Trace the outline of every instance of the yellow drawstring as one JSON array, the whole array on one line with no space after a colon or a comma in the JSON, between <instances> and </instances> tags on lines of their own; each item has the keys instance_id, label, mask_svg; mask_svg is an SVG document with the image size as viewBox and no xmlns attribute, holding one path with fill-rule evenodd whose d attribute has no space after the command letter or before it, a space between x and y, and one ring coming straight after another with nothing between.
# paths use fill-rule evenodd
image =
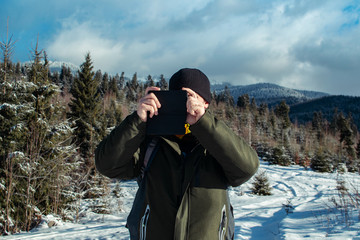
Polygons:
<instances>
[{"instance_id":1,"label":"yellow drawstring","mask_svg":"<svg viewBox=\"0 0 360 240\"><path fill-rule=\"evenodd\" d=\"M187 134L191 133L190 128L189 130L190 124L189 123L185 123L185 134Z\"/></svg>"},{"instance_id":2,"label":"yellow drawstring","mask_svg":"<svg viewBox=\"0 0 360 240\"><path fill-rule=\"evenodd\" d=\"M181 139L187 134L191 133L190 128L189 130L190 124L189 123L185 123L185 134L183 135L174 135L177 137L180 139Z\"/></svg>"}]
</instances>

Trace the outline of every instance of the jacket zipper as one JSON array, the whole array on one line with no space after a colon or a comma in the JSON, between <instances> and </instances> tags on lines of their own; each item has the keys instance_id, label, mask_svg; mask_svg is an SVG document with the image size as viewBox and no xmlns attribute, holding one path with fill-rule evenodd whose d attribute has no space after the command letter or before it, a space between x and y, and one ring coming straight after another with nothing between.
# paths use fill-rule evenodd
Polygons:
<instances>
[{"instance_id":1,"label":"jacket zipper","mask_svg":"<svg viewBox=\"0 0 360 240\"><path fill-rule=\"evenodd\" d=\"M223 240L225 239L226 229L226 223L227 219L226 212L226 205L224 205L222 209L221 218L219 229L219 240Z\"/></svg>"},{"instance_id":2,"label":"jacket zipper","mask_svg":"<svg viewBox=\"0 0 360 240\"><path fill-rule=\"evenodd\" d=\"M182 197L185 193L187 186L187 184L185 187L184 182L185 174L186 162L185 162L188 156L192 154L200 145L200 143L197 143L191 150L189 153L181 152L181 173L182 171L180 185L181 194L182 195L178 196L177 206L179 207L181 203ZM191 183L186 183L189 184Z\"/></svg>"},{"instance_id":3,"label":"jacket zipper","mask_svg":"<svg viewBox=\"0 0 360 240\"><path fill-rule=\"evenodd\" d=\"M138 239L142 240L145 240L146 238L146 230L149 216L150 212L150 208L148 204L145 211L145 212L142 218L141 217L140 225L141 223L140 228L140 238Z\"/></svg>"}]
</instances>

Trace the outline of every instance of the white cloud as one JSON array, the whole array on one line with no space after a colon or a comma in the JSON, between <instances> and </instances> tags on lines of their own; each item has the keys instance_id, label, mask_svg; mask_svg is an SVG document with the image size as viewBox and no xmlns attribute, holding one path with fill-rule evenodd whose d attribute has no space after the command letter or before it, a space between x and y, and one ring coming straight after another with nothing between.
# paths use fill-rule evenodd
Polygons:
<instances>
[{"instance_id":1,"label":"white cloud","mask_svg":"<svg viewBox=\"0 0 360 240\"><path fill-rule=\"evenodd\" d=\"M258 82L273 82L289 87L360 95L359 77L360 51L358 46L359 32L359 5L352 8L346 8L349 4L357 2L335 1L240 1L230 0L220 1L216 0L192 1L134 1L122 3L109 1L93 3L81 9L79 4L73 9L80 9L63 18L61 27L48 43L46 49L51 57L60 60L65 60L80 64L84 61L85 52L90 52L96 68L112 73L124 71L129 75L137 72L141 75L164 73L168 77L180 67L200 67L212 80L231 82L235 84L246 84ZM340 88L338 84L340 78L346 78L348 84L354 87ZM101 8L103 4L106 11Z\"/></svg>"},{"instance_id":2,"label":"white cloud","mask_svg":"<svg viewBox=\"0 0 360 240\"><path fill-rule=\"evenodd\" d=\"M52 39L47 48L49 55L56 59L60 60L71 61L78 65L82 63L87 52L91 53L94 63L100 68L106 67L107 64L112 64L111 60L117 60L122 58L123 47L120 42L115 42L112 40L102 36L100 32L93 28L87 23L77 24L79 23L74 23L71 27L67 27L62 31L60 32Z\"/></svg>"}]
</instances>

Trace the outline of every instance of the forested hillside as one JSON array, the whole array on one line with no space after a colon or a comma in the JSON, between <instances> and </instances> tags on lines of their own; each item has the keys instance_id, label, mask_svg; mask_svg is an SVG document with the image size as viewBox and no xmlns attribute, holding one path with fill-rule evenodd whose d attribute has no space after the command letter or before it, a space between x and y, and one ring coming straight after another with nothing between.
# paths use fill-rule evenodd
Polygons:
<instances>
[{"instance_id":1,"label":"forested hillside","mask_svg":"<svg viewBox=\"0 0 360 240\"><path fill-rule=\"evenodd\" d=\"M25 66L11 61L11 53L14 45L10 40L1 43L2 54L0 80L0 234L30 230L40 222L42 216L51 213L69 221L77 221L79 217L79 206L83 199L95 199L90 207L97 213L108 213L107 203L100 200L109 193L108 179L101 176L96 170L94 164L94 151L99 142L130 113L136 109L137 100L143 95L147 86L157 86L163 89L168 89L168 82L162 75L156 80L150 74L145 81L139 81L136 73L130 73L130 78L123 72L113 75L94 69L90 53L85 56L83 63L75 74L67 66L62 66L60 73L50 71L47 53L35 47L32 51L32 62ZM290 108L284 100L270 109L266 103L256 104L257 99L250 99L249 95L244 94L234 99L226 87L222 92L214 92L210 110L253 146L262 158L272 164L288 165L296 164L319 171L346 171L358 172L360 152L359 136L352 117L339 112L335 114L332 122L327 121L316 111L308 124L292 123L289 116Z\"/></svg>"},{"instance_id":2,"label":"forested hillside","mask_svg":"<svg viewBox=\"0 0 360 240\"><path fill-rule=\"evenodd\" d=\"M244 86L234 86L228 83L212 85L212 89L217 93L221 93L227 91L235 100L244 95L248 96L250 100L253 98L258 106L263 103L268 105L270 109L274 107L283 101L290 106L290 110L289 114L291 121L303 124L305 124L312 121L314 113L315 112L321 113L322 117L329 122L331 122L336 114L342 113L347 116L349 113L353 119L353 121L358 128L360 127L360 97L346 96L335 96L320 92L291 89L276 85L277 84L263 83L255 84Z\"/></svg>"},{"instance_id":3,"label":"forested hillside","mask_svg":"<svg viewBox=\"0 0 360 240\"><path fill-rule=\"evenodd\" d=\"M298 123L305 124L313 119L314 112L318 112L321 113L323 119L325 119L329 122L333 121L334 115L338 114L341 112L346 115L352 118L357 127L360 128L360 97L342 96L327 96L291 106L290 113L290 117L292 121L297 121Z\"/></svg>"}]
</instances>

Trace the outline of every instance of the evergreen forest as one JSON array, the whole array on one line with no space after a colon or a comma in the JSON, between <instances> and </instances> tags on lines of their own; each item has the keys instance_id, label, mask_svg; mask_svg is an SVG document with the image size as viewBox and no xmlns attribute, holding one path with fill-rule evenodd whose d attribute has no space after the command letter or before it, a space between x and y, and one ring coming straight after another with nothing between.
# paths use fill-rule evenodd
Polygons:
<instances>
[{"instance_id":1,"label":"evergreen forest","mask_svg":"<svg viewBox=\"0 0 360 240\"><path fill-rule=\"evenodd\" d=\"M149 75L145 81L140 81L135 73L131 73L132 77L126 77L124 72L113 75L94 69L90 52L86 54L78 72L73 72L64 65L60 72L50 72L48 54L36 45L31 51L31 63L26 65L11 62L15 46L11 38L1 42L0 81L0 235L30 230L39 224L41 217L51 213L67 221L78 221L80 203L86 199L94 199L92 206L94 212L107 214L105 203L101 202L101 197L109 194L108 185L110 180L100 175L96 170L94 164L94 150L100 141L129 114L136 110L137 102L148 86L157 86L164 90L168 89L168 83L162 74L158 80ZM285 166L296 164L315 171L326 172L340 171L359 172L360 160L360 149L359 132L351 116L335 110L330 121L324 118L321 111L313 112L310 120L301 124L289 119L290 106L284 101L271 108L265 103L258 104L245 93L234 100L226 87L223 91L213 92L213 100L209 108L213 113L253 146L264 161Z\"/></svg>"}]
</instances>

